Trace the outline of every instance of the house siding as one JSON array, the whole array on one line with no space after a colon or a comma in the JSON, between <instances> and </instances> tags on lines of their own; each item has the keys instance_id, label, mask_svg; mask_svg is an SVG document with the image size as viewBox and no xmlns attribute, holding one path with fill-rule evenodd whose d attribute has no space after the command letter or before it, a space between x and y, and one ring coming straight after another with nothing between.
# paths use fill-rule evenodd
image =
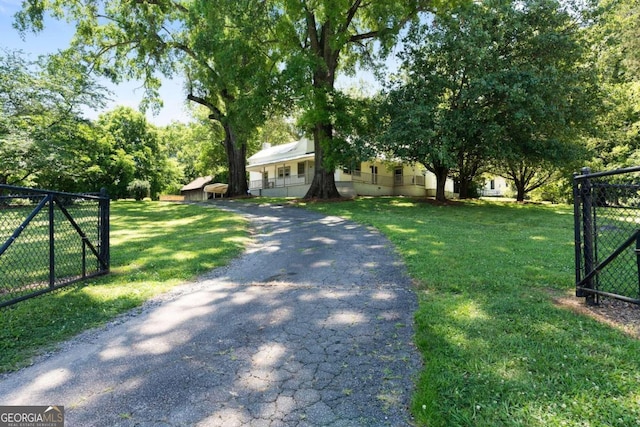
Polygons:
<instances>
[{"instance_id":1,"label":"house siding","mask_svg":"<svg viewBox=\"0 0 640 427\"><path fill-rule=\"evenodd\" d=\"M509 189L509 185L507 180L503 177L495 175L483 175L484 183L483 187L480 190L480 195L487 197L502 197L506 196Z\"/></svg>"},{"instance_id":2,"label":"house siding","mask_svg":"<svg viewBox=\"0 0 640 427\"><path fill-rule=\"evenodd\" d=\"M303 139L297 142L274 147L266 146L262 151L250 157L248 167L250 192L255 195L278 197L303 197L308 191L315 171L313 145L311 141ZM367 161L337 169L334 174L337 190L343 197L364 196L407 196L422 197L435 194L436 183L435 176L420 165L409 165L398 163L375 161ZM453 196L453 182L447 179L446 190L449 197Z\"/></svg>"}]
</instances>

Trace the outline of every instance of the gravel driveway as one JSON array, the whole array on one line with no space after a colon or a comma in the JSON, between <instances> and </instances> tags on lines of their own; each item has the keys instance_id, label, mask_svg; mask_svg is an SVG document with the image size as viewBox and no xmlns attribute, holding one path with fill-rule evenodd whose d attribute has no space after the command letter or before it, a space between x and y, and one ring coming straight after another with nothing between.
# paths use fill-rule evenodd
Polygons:
<instances>
[{"instance_id":1,"label":"gravel driveway","mask_svg":"<svg viewBox=\"0 0 640 427\"><path fill-rule=\"evenodd\" d=\"M67 426L407 426L412 424L408 406L414 380L422 363L413 343L413 314L417 307L416 296L401 263L389 242L375 230L338 218L290 207L257 205L231 201L217 201L215 206L231 209L250 219L254 233L253 242L244 254L227 267L215 271L160 298L98 330L90 331L65 344L54 354L25 369L0 377L0 405L64 405Z\"/></svg>"}]
</instances>

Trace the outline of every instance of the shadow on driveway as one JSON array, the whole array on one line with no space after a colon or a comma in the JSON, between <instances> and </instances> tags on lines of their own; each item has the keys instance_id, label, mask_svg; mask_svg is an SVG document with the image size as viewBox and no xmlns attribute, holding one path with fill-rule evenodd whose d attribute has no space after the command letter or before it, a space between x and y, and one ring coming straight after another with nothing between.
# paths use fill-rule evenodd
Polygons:
<instances>
[{"instance_id":1,"label":"shadow on driveway","mask_svg":"<svg viewBox=\"0 0 640 427\"><path fill-rule=\"evenodd\" d=\"M420 367L420 358L413 344L413 314L418 305L410 281L388 241L376 231L339 218L325 216L295 208L224 202L215 205L243 214L251 220L255 240L243 256L229 265L178 289L101 329L83 334L54 355L24 370L4 376L0 382L0 405L64 405L67 426L410 426L408 406L414 378Z\"/></svg>"}]
</instances>

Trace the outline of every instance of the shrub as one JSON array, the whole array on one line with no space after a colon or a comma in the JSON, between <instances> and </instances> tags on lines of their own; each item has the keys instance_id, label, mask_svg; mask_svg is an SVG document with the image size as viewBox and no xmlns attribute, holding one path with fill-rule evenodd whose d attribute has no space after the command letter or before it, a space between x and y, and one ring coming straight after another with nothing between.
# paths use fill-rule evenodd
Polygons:
<instances>
[{"instance_id":1,"label":"shrub","mask_svg":"<svg viewBox=\"0 0 640 427\"><path fill-rule=\"evenodd\" d=\"M150 188L150 184L148 181L136 179L127 186L127 190L130 196L134 198L135 200L140 201L149 196Z\"/></svg>"}]
</instances>

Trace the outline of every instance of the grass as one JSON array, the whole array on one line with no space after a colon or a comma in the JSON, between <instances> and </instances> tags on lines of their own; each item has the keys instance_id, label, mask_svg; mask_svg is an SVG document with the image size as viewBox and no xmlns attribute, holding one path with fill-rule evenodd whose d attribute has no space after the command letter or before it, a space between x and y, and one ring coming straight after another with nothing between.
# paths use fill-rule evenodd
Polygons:
<instances>
[{"instance_id":1,"label":"grass","mask_svg":"<svg viewBox=\"0 0 640 427\"><path fill-rule=\"evenodd\" d=\"M140 305L148 299L193 278L197 275L225 264L242 251L248 238L245 222L238 216L199 206L151 202L118 201L111 204L111 268L112 274L38 298L25 301L6 309L0 310L0 373L26 365L31 357L88 328L100 325L120 314Z\"/></svg>"},{"instance_id":2,"label":"grass","mask_svg":"<svg viewBox=\"0 0 640 427\"><path fill-rule=\"evenodd\" d=\"M336 203L300 203L307 208L345 217L380 229L395 244L416 284L420 305L415 317L416 343L423 355L424 367L417 381L412 408L418 426L640 426L640 342L613 328L555 305L553 297L573 292L573 220L571 207L491 203L478 201L441 206L403 198L366 198ZM203 207L153 203L116 202L112 206L112 275L86 285L18 304L14 309L0 311L0 370L6 371L25 364L33 354L89 327L97 325L194 276L222 264L240 252L247 237L243 222L234 216Z\"/></svg>"},{"instance_id":3,"label":"grass","mask_svg":"<svg viewBox=\"0 0 640 427\"><path fill-rule=\"evenodd\" d=\"M376 227L387 235L403 257L418 289L420 305L415 317L416 342L423 356L424 368L418 379L412 410L418 424L425 426L640 426L640 342L617 330L554 304L553 295L571 293L573 286L573 220L571 207L492 203L477 201L441 206L400 198L370 198L338 203L302 203L308 208L347 218Z\"/></svg>"}]
</instances>

